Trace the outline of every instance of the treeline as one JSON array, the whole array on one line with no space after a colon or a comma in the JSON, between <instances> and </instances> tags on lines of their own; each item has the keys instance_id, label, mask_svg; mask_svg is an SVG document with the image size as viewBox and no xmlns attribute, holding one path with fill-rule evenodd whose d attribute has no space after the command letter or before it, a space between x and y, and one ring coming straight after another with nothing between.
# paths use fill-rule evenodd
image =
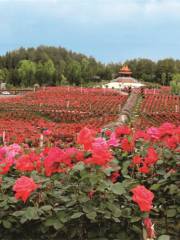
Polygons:
<instances>
[{"instance_id":1,"label":"treeline","mask_svg":"<svg viewBox=\"0 0 180 240\"><path fill-rule=\"evenodd\" d=\"M29 48L27 49L23 48L7 53L3 56L0 56L0 82L5 82L10 85L17 86L23 86L27 87L35 84L44 85L62 85L73 84L75 85L86 84L94 82L99 82L103 80L109 80L116 77L119 70L122 65L121 63L113 64L115 63L103 64L92 57L88 57L82 54L78 54L61 47L51 47L41 46L37 48ZM180 60L166 59L155 62L148 59L135 59L124 62L132 69L133 77L146 82L158 83L164 85L168 85L173 78L174 74L180 73Z\"/></svg>"}]
</instances>

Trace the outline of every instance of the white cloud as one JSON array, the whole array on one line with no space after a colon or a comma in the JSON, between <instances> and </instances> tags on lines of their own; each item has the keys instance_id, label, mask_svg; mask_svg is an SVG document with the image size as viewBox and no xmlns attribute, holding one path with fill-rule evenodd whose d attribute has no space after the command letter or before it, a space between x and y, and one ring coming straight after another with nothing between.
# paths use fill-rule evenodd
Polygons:
<instances>
[{"instance_id":1,"label":"white cloud","mask_svg":"<svg viewBox=\"0 0 180 240\"><path fill-rule=\"evenodd\" d=\"M47 13L53 14L57 17L59 17L62 19L67 19L75 21L88 22L111 22L132 20L133 21L142 17L146 19L151 18L159 18L163 17L180 18L180 0L46 0L41 7L42 11L46 9ZM29 1L35 1L33 0L26 0ZM41 3L41 1L38 2Z\"/></svg>"},{"instance_id":2,"label":"white cloud","mask_svg":"<svg viewBox=\"0 0 180 240\"><path fill-rule=\"evenodd\" d=\"M136 19L149 20L164 19L162 18L180 19L180 0L12 0L0 0L0 7L1 3L13 5L17 8L23 8L27 7L29 10L44 16L58 18L65 21L86 23L89 22L100 23L113 22L136 21Z\"/></svg>"}]
</instances>

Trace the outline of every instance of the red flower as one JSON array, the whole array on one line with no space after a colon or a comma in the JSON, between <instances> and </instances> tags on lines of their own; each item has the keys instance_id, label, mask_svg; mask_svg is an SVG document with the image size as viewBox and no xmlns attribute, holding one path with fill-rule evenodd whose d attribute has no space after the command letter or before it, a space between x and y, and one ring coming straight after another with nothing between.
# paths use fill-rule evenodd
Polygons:
<instances>
[{"instance_id":1,"label":"red flower","mask_svg":"<svg viewBox=\"0 0 180 240\"><path fill-rule=\"evenodd\" d=\"M165 137L163 136L167 135L171 136L173 133L174 128L175 130L175 125L167 122L165 123L163 123L159 128L160 134L161 132L161 137Z\"/></svg>"},{"instance_id":2,"label":"red flower","mask_svg":"<svg viewBox=\"0 0 180 240\"><path fill-rule=\"evenodd\" d=\"M77 151L75 155L75 158L77 162L85 160L84 159L84 153L81 151Z\"/></svg>"},{"instance_id":3,"label":"red flower","mask_svg":"<svg viewBox=\"0 0 180 240\"><path fill-rule=\"evenodd\" d=\"M5 175L7 172L8 174L8 172L10 168L13 164L13 160L9 159L3 159L1 160L0 158L0 175Z\"/></svg>"},{"instance_id":4,"label":"red flower","mask_svg":"<svg viewBox=\"0 0 180 240\"><path fill-rule=\"evenodd\" d=\"M147 156L145 158L145 164L149 165L147 166L154 165L158 160L158 155L153 147L149 147L147 152Z\"/></svg>"},{"instance_id":5,"label":"red flower","mask_svg":"<svg viewBox=\"0 0 180 240\"><path fill-rule=\"evenodd\" d=\"M134 135L134 139L133 137L134 141L141 139L148 140L149 140L149 138L148 134L141 130L137 130Z\"/></svg>"},{"instance_id":6,"label":"red flower","mask_svg":"<svg viewBox=\"0 0 180 240\"><path fill-rule=\"evenodd\" d=\"M66 171L67 167L71 167L72 166L71 161L71 156L70 158L69 153L67 153L64 151L56 147L49 149L48 155L45 159L44 161L44 165L46 176L51 176L53 172L54 173L62 172Z\"/></svg>"},{"instance_id":7,"label":"red flower","mask_svg":"<svg viewBox=\"0 0 180 240\"><path fill-rule=\"evenodd\" d=\"M123 136L124 135L130 135L131 133L131 129L129 127L125 126L119 126L121 127L117 127L115 130L116 136L119 137Z\"/></svg>"},{"instance_id":8,"label":"red flower","mask_svg":"<svg viewBox=\"0 0 180 240\"><path fill-rule=\"evenodd\" d=\"M109 129L108 128L105 132L105 134L107 137L111 137L110 136L112 133L113 132Z\"/></svg>"},{"instance_id":9,"label":"red flower","mask_svg":"<svg viewBox=\"0 0 180 240\"><path fill-rule=\"evenodd\" d=\"M77 143L80 144L84 145L84 149L89 150L91 148L92 144L92 143L94 140L94 132L86 127L82 129L79 133L77 139Z\"/></svg>"},{"instance_id":10,"label":"red flower","mask_svg":"<svg viewBox=\"0 0 180 240\"><path fill-rule=\"evenodd\" d=\"M166 146L171 149L174 150L178 145L178 138L174 136L167 138L165 141Z\"/></svg>"},{"instance_id":11,"label":"red flower","mask_svg":"<svg viewBox=\"0 0 180 240\"><path fill-rule=\"evenodd\" d=\"M154 197L154 194L143 186L141 185L140 185L136 187L131 190L133 193L133 198L132 196L133 201L137 203L139 206L141 211L144 212L149 212L151 210L152 206L152 201Z\"/></svg>"},{"instance_id":12,"label":"red flower","mask_svg":"<svg viewBox=\"0 0 180 240\"><path fill-rule=\"evenodd\" d=\"M137 155L133 157L132 161L134 164L138 164L142 163L142 158L138 155Z\"/></svg>"},{"instance_id":13,"label":"red flower","mask_svg":"<svg viewBox=\"0 0 180 240\"><path fill-rule=\"evenodd\" d=\"M152 127L147 129L147 133L150 137L152 140L159 140L161 135L160 130L159 129L155 127Z\"/></svg>"},{"instance_id":14,"label":"red flower","mask_svg":"<svg viewBox=\"0 0 180 240\"><path fill-rule=\"evenodd\" d=\"M143 222L147 233L147 237L151 239L154 238L155 238L155 234L154 227L150 218L145 218Z\"/></svg>"},{"instance_id":15,"label":"red flower","mask_svg":"<svg viewBox=\"0 0 180 240\"><path fill-rule=\"evenodd\" d=\"M138 169L140 173L144 173L145 174L149 173L149 169L147 165L145 164L147 163L143 163L143 166Z\"/></svg>"},{"instance_id":16,"label":"red flower","mask_svg":"<svg viewBox=\"0 0 180 240\"><path fill-rule=\"evenodd\" d=\"M121 174L117 171L118 172L113 172L110 177L112 182L115 183L120 175Z\"/></svg>"},{"instance_id":17,"label":"red flower","mask_svg":"<svg viewBox=\"0 0 180 240\"><path fill-rule=\"evenodd\" d=\"M112 155L105 140L101 138L97 138L93 144L92 143L92 148L91 153L92 151L92 157L85 160L85 163L88 163L97 165L102 166L106 166L109 161L111 161L112 157Z\"/></svg>"},{"instance_id":18,"label":"red flower","mask_svg":"<svg viewBox=\"0 0 180 240\"><path fill-rule=\"evenodd\" d=\"M44 130L43 133L45 136L50 136L52 133L52 131L47 129L48 130Z\"/></svg>"},{"instance_id":19,"label":"red flower","mask_svg":"<svg viewBox=\"0 0 180 240\"><path fill-rule=\"evenodd\" d=\"M121 147L123 151L128 152L129 152L129 153L133 151L133 144L130 142L129 141L127 138L124 138L121 142Z\"/></svg>"},{"instance_id":20,"label":"red flower","mask_svg":"<svg viewBox=\"0 0 180 240\"><path fill-rule=\"evenodd\" d=\"M35 170L40 171L41 166L41 162L39 156L37 155L33 152L32 151L29 155L25 155L20 157L20 158L16 160L16 169L22 171L31 171Z\"/></svg>"},{"instance_id":21,"label":"red flower","mask_svg":"<svg viewBox=\"0 0 180 240\"><path fill-rule=\"evenodd\" d=\"M34 181L33 179L25 176L21 176L23 177L18 178L15 183L13 187L13 191L17 192L15 194L16 199L22 199L23 202L26 202L31 193L37 189L38 187L38 186Z\"/></svg>"}]
</instances>

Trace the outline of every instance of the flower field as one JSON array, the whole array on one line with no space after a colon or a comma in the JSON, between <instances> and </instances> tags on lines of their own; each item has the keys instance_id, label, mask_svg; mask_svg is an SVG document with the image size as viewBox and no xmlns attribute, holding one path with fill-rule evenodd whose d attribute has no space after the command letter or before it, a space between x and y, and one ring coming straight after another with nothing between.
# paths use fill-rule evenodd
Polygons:
<instances>
[{"instance_id":1,"label":"flower field","mask_svg":"<svg viewBox=\"0 0 180 240\"><path fill-rule=\"evenodd\" d=\"M153 94L148 91L143 99L140 95L140 112L135 125L132 129L127 125L121 125L113 129L104 128L105 125L118 119L118 114L129 97L113 90L91 89L71 87L52 87L43 89L13 98L0 98L0 222L0 239L7 240L57 240L61 239L70 240L132 240L136 239L145 240L178 240L178 234L179 226L178 221L180 213L179 176L178 169L180 165L180 97L167 94Z\"/></svg>"},{"instance_id":2,"label":"flower field","mask_svg":"<svg viewBox=\"0 0 180 240\"><path fill-rule=\"evenodd\" d=\"M165 122L170 122L175 124L178 125L180 124L180 96L177 96L165 94L148 94L145 94L145 97L142 102L140 109L140 117L137 123L138 127L157 126Z\"/></svg>"},{"instance_id":3,"label":"flower field","mask_svg":"<svg viewBox=\"0 0 180 240\"><path fill-rule=\"evenodd\" d=\"M112 90L92 89L69 87L57 87L55 88L48 88L19 97L14 98L0 99L0 135L2 135L3 131L6 131L6 142L14 142L19 143L23 141L36 145L41 133L46 129L49 129L52 133L51 138L54 143L56 140L71 141L74 139L75 134L81 130L85 126L92 128L97 130L104 125L117 119L119 111L126 101L128 97Z\"/></svg>"}]
</instances>

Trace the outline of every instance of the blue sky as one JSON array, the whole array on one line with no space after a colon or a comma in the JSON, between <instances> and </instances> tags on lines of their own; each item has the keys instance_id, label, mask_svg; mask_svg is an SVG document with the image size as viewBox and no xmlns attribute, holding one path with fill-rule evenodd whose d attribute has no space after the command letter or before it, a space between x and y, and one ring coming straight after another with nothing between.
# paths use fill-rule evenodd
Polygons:
<instances>
[{"instance_id":1,"label":"blue sky","mask_svg":"<svg viewBox=\"0 0 180 240\"><path fill-rule=\"evenodd\" d=\"M118 62L133 58L142 57L150 58L156 60L167 57L180 58L180 0L0 0L0 54L4 54L8 51L21 47L35 47L39 45L64 46L68 49L96 57L99 60L103 62Z\"/></svg>"}]
</instances>

